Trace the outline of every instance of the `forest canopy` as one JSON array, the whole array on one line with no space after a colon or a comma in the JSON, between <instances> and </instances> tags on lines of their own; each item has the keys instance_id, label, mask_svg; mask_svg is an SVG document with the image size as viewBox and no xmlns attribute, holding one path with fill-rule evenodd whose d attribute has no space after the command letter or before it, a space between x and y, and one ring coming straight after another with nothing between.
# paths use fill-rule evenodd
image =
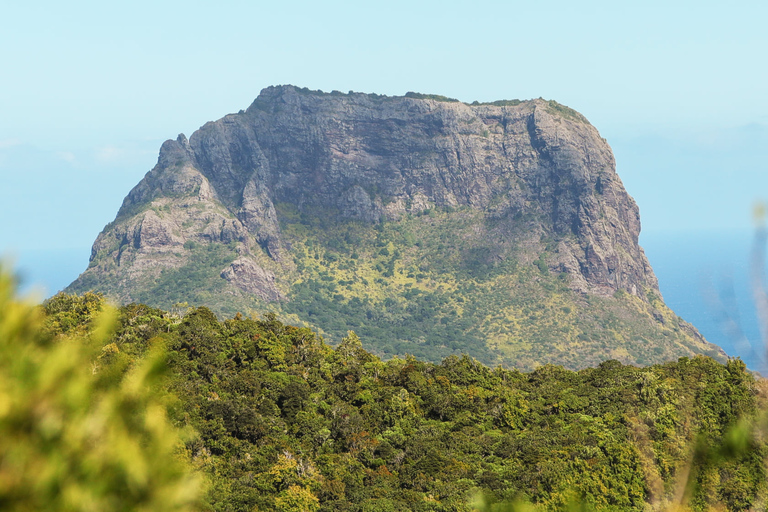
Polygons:
<instances>
[{"instance_id":1,"label":"forest canopy","mask_svg":"<svg viewBox=\"0 0 768 512\"><path fill-rule=\"evenodd\" d=\"M641 368L610 361L578 372L547 364L527 373L485 366L466 356L452 356L435 365L410 357L383 360L365 350L364 342L352 331L334 348L311 330L283 324L274 317L219 319L206 308L167 312L136 303L112 310L100 295L57 295L38 308L14 298L13 281L5 275L0 282L0 502L10 510L268 510L305 511L492 510L496 502L530 503L545 510L559 510L577 502L592 510L663 510L682 500L691 510L746 510L758 506L765 495L765 446L755 419L762 407L762 386L737 358L723 365L705 356Z\"/></svg>"}]
</instances>

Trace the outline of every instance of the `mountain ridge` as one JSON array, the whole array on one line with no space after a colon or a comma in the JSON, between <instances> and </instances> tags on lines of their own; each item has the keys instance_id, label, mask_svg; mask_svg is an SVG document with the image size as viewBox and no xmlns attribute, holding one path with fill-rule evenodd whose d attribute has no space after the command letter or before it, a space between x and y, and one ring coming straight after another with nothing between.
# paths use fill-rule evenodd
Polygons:
<instances>
[{"instance_id":1,"label":"mountain ridge","mask_svg":"<svg viewBox=\"0 0 768 512\"><path fill-rule=\"evenodd\" d=\"M230 301L229 314L235 309L275 309L322 329L317 319L324 316L337 325L341 310L358 300L376 316L379 308L392 316L368 321L370 325L391 321L417 325L408 297L420 294L431 297L433 319L455 328L445 336L475 339L474 348L526 343L522 336L538 326L520 327L493 340L488 327L471 326L462 320L466 308L457 302L472 295L471 286L489 280L512 291L517 286L500 281L517 274L520 288L500 303L489 289L487 297L506 313L491 324L537 318L528 306L509 305L518 299L534 303L550 287L564 297L564 305L548 307L542 316L553 320L566 310L589 311L589 298L606 303L598 308L640 309L656 323L661 337L679 336L680 347L662 354L718 353L698 333L664 309L655 276L638 242L640 223L638 208L621 183L609 145L580 113L551 101L537 100L468 104L433 95L382 96L359 93L320 93L287 85L265 88L247 110L207 123L188 138L183 135L162 145L157 164L127 196L114 222L107 226L94 243L90 266L67 291L101 290L121 302L140 301L169 308L168 297L187 279L197 301ZM591 344L590 337L611 337L596 318L572 318L567 338ZM386 356L402 352L402 342L414 343L413 327ZM625 294L638 304L615 307ZM498 355L485 358L513 364L511 356ZM577 325L583 322L594 324L595 336ZM618 359L639 362L638 357L620 352ZM663 335L665 321L673 334Z\"/></svg>"}]
</instances>

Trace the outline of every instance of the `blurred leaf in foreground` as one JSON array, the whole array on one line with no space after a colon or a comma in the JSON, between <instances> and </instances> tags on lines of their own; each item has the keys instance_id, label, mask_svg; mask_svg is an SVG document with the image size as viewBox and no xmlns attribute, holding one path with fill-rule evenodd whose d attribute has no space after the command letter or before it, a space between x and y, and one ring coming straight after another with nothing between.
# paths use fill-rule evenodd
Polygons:
<instances>
[{"instance_id":1,"label":"blurred leaf in foreground","mask_svg":"<svg viewBox=\"0 0 768 512\"><path fill-rule=\"evenodd\" d=\"M47 334L41 309L16 298L15 281L0 267L0 510L89 511L185 511L194 509L200 493L201 481L190 469L185 459L179 433L167 420L163 403L155 385L164 368L165 354L162 346L151 347L146 357L128 369L128 358L119 358L119 347L108 341L114 322L115 312L106 306L94 318L90 335L77 334L55 338Z\"/></svg>"}]
</instances>

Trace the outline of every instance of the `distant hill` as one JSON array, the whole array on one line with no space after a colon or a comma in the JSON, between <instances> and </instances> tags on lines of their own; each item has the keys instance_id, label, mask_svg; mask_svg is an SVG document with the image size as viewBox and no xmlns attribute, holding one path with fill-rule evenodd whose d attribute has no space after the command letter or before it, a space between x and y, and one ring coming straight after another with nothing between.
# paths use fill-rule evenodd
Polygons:
<instances>
[{"instance_id":1,"label":"distant hill","mask_svg":"<svg viewBox=\"0 0 768 512\"><path fill-rule=\"evenodd\" d=\"M550 100L508 100L470 105L438 95L410 93L403 97L316 91L281 85L265 89L248 109L205 125L188 139L183 135L163 143L157 164L128 195L116 217L95 240L89 267L66 291L99 290L120 303L137 301L169 309L178 301L208 306L218 314L273 311L288 321L313 326L337 342L349 328L359 333L374 353L386 357L410 353L433 361L465 352L486 363L528 369L550 362L578 369L611 358L634 364L649 364L702 353L724 361L725 354L664 306L653 271L638 243L640 224L638 208L621 184L610 147L580 113Z\"/></svg>"}]
</instances>

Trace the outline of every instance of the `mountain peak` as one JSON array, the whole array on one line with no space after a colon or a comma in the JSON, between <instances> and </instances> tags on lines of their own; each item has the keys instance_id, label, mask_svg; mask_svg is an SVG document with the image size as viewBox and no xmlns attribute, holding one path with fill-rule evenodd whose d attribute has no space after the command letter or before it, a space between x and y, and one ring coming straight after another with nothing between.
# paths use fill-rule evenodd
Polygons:
<instances>
[{"instance_id":1,"label":"mountain peak","mask_svg":"<svg viewBox=\"0 0 768 512\"><path fill-rule=\"evenodd\" d=\"M573 326L565 338L588 344L612 331L602 320L583 321L603 327L575 326L581 320L569 314L596 308L589 301L600 300L603 314L652 319L628 333L621 350L606 346L574 360L552 358L575 367L612 355L627 362L655 362L648 347L629 347L634 339L656 337L665 344L665 328L681 339L657 352L659 357L716 350L665 311L653 272L638 242L640 223L638 208L621 184L610 147L581 114L556 102L541 99L467 104L441 95L412 93L401 96L315 91L288 85L266 87L247 110L207 123L187 139L183 135L162 144L157 164L126 197L117 217L96 239L90 266L69 290L99 289L124 302L139 300L168 308L170 299L210 301L221 312L272 307L322 329L344 333L349 326L340 311L372 308L363 324L378 333L379 341L393 335L396 344L380 352L392 355L419 344L416 328L400 334L385 327L390 320L429 328L427 318L409 309L409 298L425 293L441 304L432 313L450 338L436 353L442 356L462 350L462 339L482 348L484 360L527 367L550 360L513 361L527 345L521 317L533 318L521 301L549 303L544 309ZM475 300L472 290L492 282L499 288L476 292L492 297L508 320L478 320L489 325L468 325L467 301ZM559 314L551 299L555 294L563 300Z\"/></svg>"}]
</instances>

